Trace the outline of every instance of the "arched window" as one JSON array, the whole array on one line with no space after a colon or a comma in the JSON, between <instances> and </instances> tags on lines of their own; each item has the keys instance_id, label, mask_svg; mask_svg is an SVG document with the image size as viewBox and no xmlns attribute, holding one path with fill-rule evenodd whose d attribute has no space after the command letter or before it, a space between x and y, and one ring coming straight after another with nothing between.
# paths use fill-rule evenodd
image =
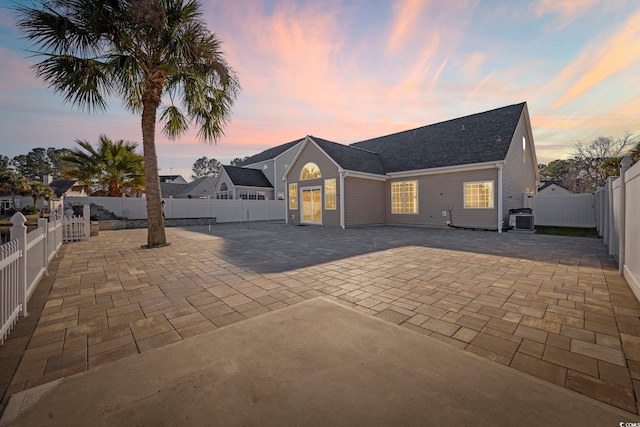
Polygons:
<instances>
[{"instance_id":1,"label":"arched window","mask_svg":"<svg viewBox=\"0 0 640 427\"><path fill-rule=\"evenodd\" d=\"M220 191L228 191L228 188L226 183L222 183L221 188L220 186Z\"/></svg>"},{"instance_id":2,"label":"arched window","mask_svg":"<svg viewBox=\"0 0 640 427\"><path fill-rule=\"evenodd\" d=\"M319 178L321 177L321 173L319 168L315 163L311 162L310 162L306 164L305 164L301 172L301 173L300 179L303 180L308 179Z\"/></svg>"}]
</instances>

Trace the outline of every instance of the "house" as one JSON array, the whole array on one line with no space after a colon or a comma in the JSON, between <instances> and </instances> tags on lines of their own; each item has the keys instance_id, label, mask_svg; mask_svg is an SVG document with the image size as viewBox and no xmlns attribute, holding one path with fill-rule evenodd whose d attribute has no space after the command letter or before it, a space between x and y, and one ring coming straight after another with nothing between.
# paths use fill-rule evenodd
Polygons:
<instances>
[{"instance_id":1,"label":"house","mask_svg":"<svg viewBox=\"0 0 640 427\"><path fill-rule=\"evenodd\" d=\"M246 168L233 166L223 166L218 177L216 184L216 199L250 199L255 200L274 199L274 186L268 179L261 169ZM284 194L281 199L284 200Z\"/></svg>"},{"instance_id":2,"label":"house","mask_svg":"<svg viewBox=\"0 0 640 427\"><path fill-rule=\"evenodd\" d=\"M259 174L249 176L231 170L232 166L225 166L219 175L215 190L218 198L228 198L232 195L242 195L248 198L257 198L261 195L270 199L285 200L286 187L282 179L282 175L288 167L304 139L299 139L266 150L249 158L237 165L242 168L260 170L271 186L271 191L262 186L263 182ZM234 182L229 172L229 170L238 183ZM237 184L244 188L236 188ZM261 184L256 186L252 184Z\"/></svg>"},{"instance_id":3,"label":"house","mask_svg":"<svg viewBox=\"0 0 640 427\"><path fill-rule=\"evenodd\" d=\"M60 179L52 179L48 184L54 191L54 196L49 203L49 210L58 210L63 203L65 197L87 197L90 192L90 188L85 184L80 182L76 179ZM48 181L48 177L46 181Z\"/></svg>"},{"instance_id":4,"label":"house","mask_svg":"<svg viewBox=\"0 0 640 427\"><path fill-rule=\"evenodd\" d=\"M196 179L190 183L172 182L161 181L160 185L162 197L183 198L213 198L216 179L210 175Z\"/></svg>"},{"instance_id":5,"label":"house","mask_svg":"<svg viewBox=\"0 0 640 427\"><path fill-rule=\"evenodd\" d=\"M555 181L547 181L542 183L543 185L538 188L538 194L543 195L559 195L574 194L566 188L565 188L562 181Z\"/></svg>"},{"instance_id":6,"label":"house","mask_svg":"<svg viewBox=\"0 0 640 427\"><path fill-rule=\"evenodd\" d=\"M188 182L180 175L160 175L159 178L161 183L165 183L184 184L188 184Z\"/></svg>"},{"instance_id":7,"label":"house","mask_svg":"<svg viewBox=\"0 0 640 427\"><path fill-rule=\"evenodd\" d=\"M342 228L363 225L383 224L468 227L502 231L510 209L524 207L525 193L535 194L539 177L529 115L526 103L521 103L356 143L347 146L312 136L303 139L282 176L287 185L287 221L291 224L312 224Z\"/></svg>"}]
</instances>

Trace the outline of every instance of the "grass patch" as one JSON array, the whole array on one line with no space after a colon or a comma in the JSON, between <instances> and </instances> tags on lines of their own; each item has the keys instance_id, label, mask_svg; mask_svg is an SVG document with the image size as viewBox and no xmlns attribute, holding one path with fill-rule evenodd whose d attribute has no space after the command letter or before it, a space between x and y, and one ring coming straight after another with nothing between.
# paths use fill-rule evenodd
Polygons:
<instances>
[{"instance_id":1,"label":"grass patch","mask_svg":"<svg viewBox=\"0 0 640 427\"><path fill-rule=\"evenodd\" d=\"M578 237L599 237L599 236L595 228L580 228L566 227L544 226L536 226L536 234L552 235L556 235Z\"/></svg>"}]
</instances>

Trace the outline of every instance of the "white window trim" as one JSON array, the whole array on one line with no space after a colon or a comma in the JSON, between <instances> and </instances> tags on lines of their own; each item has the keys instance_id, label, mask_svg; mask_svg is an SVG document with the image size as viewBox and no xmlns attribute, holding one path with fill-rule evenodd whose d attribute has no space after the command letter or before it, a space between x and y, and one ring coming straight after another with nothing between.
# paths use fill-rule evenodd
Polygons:
<instances>
[{"instance_id":1,"label":"white window trim","mask_svg":"<svg viewBox=\"0 0 640 427\"><path fill-rule=\"evenodd\" d=\"M485 210L490 209L495 209L495 180L480 180L478 181L468 181L463 183L463 209L483 209ZM466 207L466 185L475 183L491 183L492 189L492 207Z\"/></svg>"},{"instance_id":2,"label":"white window trim","mask_svg":"<svg viewBox=\"0 0 640 427\"><path fill-rule=\"evenodd\" d=\"M314 162L308 162L303 165L303 166L300 172L300 180L302 181L307 180L318 179L322 178L322 174L319 166ZM306 169L308 165L313 165L317 169L319 174L318 176L308 177L303 177L303 174Z\"/></svg>"},{"instance_id":3,"label":"white window trim","mask_svg":"<svg viewBox=\"0 0 640 427\"><path fill-rule=\"evenodd\" d=\"M419 215L419 188L417 180L409 180L407 181L397 181L391 182L391 191L390 200L391 204L390 209L392 215ZM416 212L406 212L406 202L403 207L404 212L393 212L393 184L398 184L400 183L415 183L416 193ZM404 195L403 201L408 198Z\"/></svg>"},{"instance_id":4,"label":"white window trim","mask_svg":"<svg viewBox=\"0 0 640 427\"><path fill-rule=\"evenodd\" d=\"M336 178L329 178L324 180L324 209L327 210L336 210L337 208L337 182ZM334 188L335 192L331 194L327 192L327 182L332 180L334 184ZM328 196L331 195L334 197L334 207L332 208L328 208L327 205L327 196Z\"/></svg>"},{"instance_id":5,"label":"white window trim","mask_svg":"<svg viewBox=\"0 0 640 427\"><path fill-rule=\"evenodd\" d=\"M299 208L299 198L298 189L299 191L298 183L289 183L287 189L287 193L288 209L291 210L298 210ZM292 199L291 194L291 188L292 184L296 186L295 192L294 193L295 195ZM294 208L291 207L291 202L295 197L296 203L296 207Z\"/></svg>"},{"instance_id":6,"label":"white window trim","mask_svg":"<svg viewBox=\"0 0 640 427\"><path fill-rule=\"evenodd\" d=\"M315 186L299 187L298 191L299 201L299 207L302 206L303 200L303 191L320 191L320 221L317 222L313 221L305 221L303 218L304 212L302 207L300 207L300 224L322 225L323 223L322 201L323 197L323 187L319 185L313 185Z\"/></svg>"}]
</instances>

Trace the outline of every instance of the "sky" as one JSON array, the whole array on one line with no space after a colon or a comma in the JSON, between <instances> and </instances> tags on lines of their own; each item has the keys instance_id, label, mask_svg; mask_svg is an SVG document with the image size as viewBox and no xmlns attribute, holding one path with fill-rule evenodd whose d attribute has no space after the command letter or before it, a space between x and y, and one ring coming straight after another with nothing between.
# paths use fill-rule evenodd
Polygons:
<instances>
[{"instance_id":1,"label":"sky","mask_svg":"<svg viewBox=\"0 0 640 427\"><path fill-rule=\"evenodd\" d=\"M640 138L640 3L636 0L317 0L201 0L204 20L222 41L227 62L237 72L242 87L223 137L213 145L198 140L196 128L175 142L164 137L157 126L156 142L160 174L180 174L189 180L194 160L205 155L227 164L234 158L253 155L271 147L311 135L346 144L526 101L529 109L538 163L567 158L576 142L588 143L598 136L622 137L628 131ZM142 143L140 118L126 111L118 99L110 99L107 113L86 113L67 103L34 76L31 66L37 62L15 25L15 16L8 6L29 0L0 0L0 154L13 157L37 147L74 148L77 139L96 143L99 135Z\"/></svg>"}]
</instances>

